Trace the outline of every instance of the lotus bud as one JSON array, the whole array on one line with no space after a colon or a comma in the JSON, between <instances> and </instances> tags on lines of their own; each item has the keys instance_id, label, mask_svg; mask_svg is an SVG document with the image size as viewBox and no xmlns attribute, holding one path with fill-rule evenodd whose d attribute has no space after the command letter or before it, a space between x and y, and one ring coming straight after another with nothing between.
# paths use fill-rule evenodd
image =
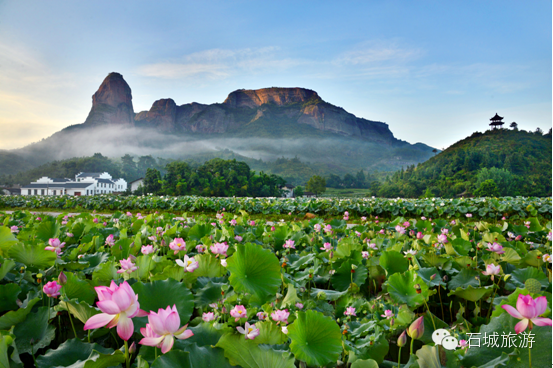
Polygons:
<instances>
[{"instance_id":1,"label":"lotus bud","mask_svg":"<svg viewBox=\"0 0 553 368\"><path fill-rule=\"evenodd\" d=\"M326 298L326 293L323 291L321 291L317 293L317 299L321 300L325 300Z\"/></svg>"},{"instance_id":2,"label":"lotus bud","mask_svg":"<svg viewBox=\"0 0 553 368\"><path fill-rule=\"evenodd\" d=\"M407 334L413 339L419 339L424 333L424 318L425 317L421 316L411 324L407 330Z\"/></svg>"},{"instance_id":3,"label":"lotus bud","mask_svg":"<svg viewBox=\"0 0 553 368\"><path fill-rule=\"evenodd\" d=\"M353 264L351 266L352 270L355 270L359 267Z\"/></svg>"},{"instance_id":4,"label":"lotus bud","mask_svg":"<svg viewBox=\"0 0 553 368\"><path fill-rule=\"evenodd\" d=\"M407 340L406 331L404 330L402 334L398 337L397 343L398 347L402 347L406 344Z\"/></svg>"},{"instance_id":5,"label":"lotus bud","mask_svg":"<svg viewBox=\"0 0 553 368\"><path fill-rule=\"evenodd\" d=\"M67 276L61 271L58 277L58 284L62 285L62 286L66 284L67 282Z\"/></svg>"},{"instance_id":6,"label":"lotus bud","mask_svg":"<svg viewBox=\"0 0 553 368\"><path fill-rule=\"evenodd\" d=\"M522 235L518 235L515 239L516 241L520 241L522 239Z\"/></svg>"},{"instance_id":7,"label":"lotus bud","mask_svg":"<svg viewBox=\"0 0 553 368\"><path fill-rule=\"evenodd\" d=\"M134 354L136 351L136 345L134 341L129 348L129 354Z\"/></svg>"},{"instance_id":8,"label":"lotus bud","mask_svg":"<svg viewBox=\"0 0 553 368\"><path fill-rule=\"evenodd\" d=\"M396 319L392 318L390 320L390 326L393 326L395 324L395 320Z\"/></svg>"},{"instance_id":9,"label":"lotus bud","mask_svg":"<svg viewBox=\"0 0 553 368\"><path fill-rule=\"evenodd\" d=\"M442 279L445 283L446 282L448 281L448 275L444 275Z\"/></svg>"},{"instance_id":10,"label":"lotus bud","mask_svg":"<svg viewBox=\"0 0 553 368\"><path fill-rule=\"evenodd\" d=\"M331 251L329 254L329 258L333 258L334 255L334 251Z\"/></svg>"},{"instance_id":11,"label":"lotus bud","mask_svg":"<svg viewBox=\"0 0 553 368\"><path fill-rule=\"evenodd\" d=\"M431 275L430 280L434 280L436 278L436 274L432 274L434 275Z\"/></svg>"}]
</instances>

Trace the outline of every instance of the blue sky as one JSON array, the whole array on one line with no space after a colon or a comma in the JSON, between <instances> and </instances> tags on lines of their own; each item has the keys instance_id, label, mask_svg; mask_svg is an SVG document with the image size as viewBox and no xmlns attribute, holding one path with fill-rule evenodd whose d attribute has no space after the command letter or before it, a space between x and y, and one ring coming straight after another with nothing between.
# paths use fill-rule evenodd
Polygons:
<instances>
[{"instance_id":1,"label":"blue sky","mask_svg":"<svg viewBox=\"0 0 553 368\"><path fill-rule=\"evenodd\" d=\"M149 109L156 99L171 97L179 104L192 102L209 103L222 102L231 91L241 88L252 89L275 86L312 88L325 100L363 118L387 122L396 137L412 143L421 142L442 149L476 131L486 130L490 118L497 112L508 122L516 121L521 129L534 130L539 127L546 131L552 126L552 1L277 1L59 1L0 1L0 149L16 148L41 139L69 125L84 122L91 106L91 97L109 72L120 72L131 87L135 112Z\"/></svg>"}]
</instances>

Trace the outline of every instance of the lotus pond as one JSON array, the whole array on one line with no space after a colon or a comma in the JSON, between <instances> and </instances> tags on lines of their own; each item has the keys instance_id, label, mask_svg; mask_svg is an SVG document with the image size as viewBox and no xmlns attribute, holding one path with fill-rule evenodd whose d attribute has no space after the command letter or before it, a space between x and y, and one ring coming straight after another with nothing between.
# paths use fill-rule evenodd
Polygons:
<instances>
[{"instance_id":1,"label":"lotus pond","mask_svg":"<svg viewBox=\"0 0 553 368\"><path fill-rule=\"evenodd\" d=\"M537 200L509 219L491 218L454 211L436 219L419 213L382 221L373 213L348 226L349 213L329 222L317 217L303 222L254 220L240 207L238 214L219 212L212 217L202 215L189 218L185 214L153 213L147 215L117 212L108 218L91 213L53 216L22 211L0 214L0 367L233 367L291 368L296 367L429 367L548 367L551 363L551 206L537 217L540 206Z\"/></svg>"}]
</instances>

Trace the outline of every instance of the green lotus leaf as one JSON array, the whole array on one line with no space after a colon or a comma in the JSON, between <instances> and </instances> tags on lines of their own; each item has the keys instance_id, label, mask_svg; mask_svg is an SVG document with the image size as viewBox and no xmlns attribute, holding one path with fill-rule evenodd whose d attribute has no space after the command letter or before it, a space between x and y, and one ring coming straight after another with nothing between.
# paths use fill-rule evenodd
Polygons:
<instances>
[{"instance_id":1,"label":"green lotus leaf","mask_svg":"<svg viewBox=\"0 0 553 368\"><path fill-rule=\"evenodd\" d=\"M325 317L322 313L311 310L298 313L298 317L288 328L288 335L291 340L290 348L292 352L298 360L303 361L308 365L323 366L333 362L337 361L342 351L342 345L340 328L336 322L330 317Z\"/></svg>"},{"instance_id":2,"label":"green lotus leaf","mask_svg":"<svg viewBox=\"0 0 553 368\"><path fill-rule=\"evenodd\" d=\"M177 367L188 368L192 368L192 365L190 363L190 354L187 352L179 350L172 350L162 355L155 360L151 366L151 368L172 368Z\"/></svg>"},{"instance_id":3,"label":"green lotus leaf","mask_svg":"<svg viewBox=\"0 0 553 368\"><path fill-rule=\"evenodd\" d=\"M259 322L255 325L259 328L260 334L253 341L257 344L266 344L273 345L282 344L288 341L288 337L281 331L281 327L270 321L265 321L263 322Z\"/></svg>"},{"instance_id":4,"label":"green lotus leaf","mask_svg":"<svg viewBox=\"0 0 553 368\"><path fill-rule=\"evenodd\" d=\"M502 344L502 335L515 334L514 327L520 320L513 317L505 312L495 318L491 318L490 323L480 327L480 335L475 335L470 344L475 345L479 343L480 347L469 348L466 353L462 361L462 365L466 367L480 367L485 366L483 363L492 361L498 358L498 363L504 361L503 354L513 355L512 360L505 366L519 368L528 367L528 348L508 347L508 344ZM532 330L534 341L532 347L532 367L546 367L551 365L552 357L551 343L552 335L552 331L550 327L543 327L535 326ZM488 344L484 344L483 336L489 336L495 333L498 335L498 345ZM520 333L515 340L518 346L522 340Z\"/></svg>"},{"instance_id":5,"label":"green lotus leaf","mask_svg":"<svg viewBox=\"0 0 553 368\"><path fill-rule=\"evenodd\" d=\"M533 267L528 267L523 269L515 269L511 274L511 276L505 286L505 289L509 290L513 290L517 288L524 288L526 280L530 279L534 279L538 280L543 288L547 288L549 281L547 277L544 272L537 268Z\"/></svg>"},{"instance_id":6,"label":"green lotus leaf","mask_svg":"<svg viewBox=\"0 0 553 368\"><path fill-rule=\"evenodd\" d=\"M351 368L378 368L378 364L375 360L371 359L367 359L369 360L356 360L351 366Z\"/></svg>"},{"instance_id":7,"label":"green lotus leaf","mask_svg":"<svg viewBox=\"0 0 553 368\"><path fill-rule=\"evenodd\" d=\"M439 347L435 346L424 345L421 349L417 350L416 355L418 358L418 362L420 367L431 368L442 368L440 361Z\"/></svg>"},{"instance_id":8,"label":"green lotus leaf","mask_svg":"<svg viewBox=\"0 0 553 368\"><path fill-rule=\"evenodd\" d=\"M50 313L49 307L39 307L37 312L29 314L25 320L15 326L14 331L16 338L16 343L19 353L27 353L34 354L41 348L48 346L55 336L55 326L48 324Z\"/></svg>"},{"instance_id":9,"label":"green lotus leaf","mask_svg":"<svg viewBox=\"0 0 553 368\"><path fill-rule=\"evenodd\" d=\"M18 296L21 292L21 288L17 284L11 283L10 284L0 285L0 313L9 310L13 310L18 308L16 301Z\"/></svg>"},{"instance_id":10,"label":"green lotus leaf","mask_svg":"<svg viewBox=\"0 0 553 368\"><path fill-rule=\"evenodd\" d=\"M105 368L117 366L125 361L124 353L120 350L116 350L111 354L105 354L98 351L95 348L87 360L84 364L83 368ZM71 368L77 368L80 366L71 366Z\"/></svg>"},{"instance_id":11,"label":"green lotus leaf","mask_svg":"<svg viewBox=\"0 0 553 368\"><path fill-rule=\"evenodd\" d=\"M47 241L51 238L57 238L59 233L59 229L60 225L54 222L50 221L42 221L38 226L38 227L35 233L37 239L43 240L45 242L49 242Z\"/></svg>"},{"instance_id":12,"label":"green lotus leaf","mask_svg":"<svg viewBox=\"0 0 553 368\"><path fill-rule=\"evenodd\" d=\"M230 272L229 282L237 292L246 292L251 294L255 294L263 301L267 296L276 294L281 282L280 264L278 259L270 250L264 249L259 245L249 243L245 245L241 244L237 245L237 250L228 260L228 266L227 268Z\"/></svg>"},{"instance_id":13,"label":"green lotus leaf","mask_svg":"<svg viewBox=\"0 0 553 368\"><path fill-rule=\"evenodd\" d=\"M517 253L515 249L508 247L504 247L504 249L505 253L501 256L501 261L516 265L520 262L521 258L519 254Z\"/></svg>"},{"instance_id":14,"label":"green lotus leaf","mask_svg":"<svg viewBox=\"0 0 553 368\"><path fill-rule=\"evenodd\" d=\"M93 303L97 295L92 285L91 285L85 280L80 280L75 274L67 272L66 275L67 279L67 283L63 286L63 290L66 294L69 299L76 299L85 302L90 305Z\"/></svg>"},{"instance_id":15,"label":"green lotus leaf","mask_svg":"<svg viewBox=\"0 0 553 368\"><path fill-rule=\"evenodd\" d=\"M417 274L413 269L404 273L396 273L389 277L387 282L390 295L396 302L407 305L412 308L417 307L423 304L425 299L427 299L430 295L428 286ZM420 293L417 293L416 286L417 284L420 288Z\"/></svg>"},{"instance_id":16,"label":"green lotus leaf","mask_svg":"<svg viewBox=\"0 0 553 368\"><path fill-rule=\"evenodd\" d=\"M92 277L93 283L97 286L101 285L105 286L109 286L112 280L117 280L121 277L117 273L117 269L116 265L114 261L110 261L101 264L93 271Z\"/></svg>"},{"instance_id":17,"label":"green lotus leaf","mask_svg":"<svg viewBox=\"0 0 553 368\"><path fill-rule=\"evenodd\" d=\"M419 276L427 285L431 287L435 287L439 285L445 286L446 284L442 279L439 272L438 271L435 267L432 267L428 268L420 268L417 272ZM433 274L434 275L435 275L434 279L432 279Z\"/></svg>"},{"instance_id":18,"label":"green lotus leaf","mask_svg":"<svg viewBox=\"0 0 553 368\"><path fill-rule=\"evenodd\" d=\"M41 269L46 269L54 265L57 258L56 252L45 250L44 246L19 243L10 248L9 253L10 258L16 261L24 264L28 267L36 270Z\"/></svg>"},{"instance_id":19,"label":"green lotus leaf","mask_svg":"<svg viewBox=\"0 0 553 368\"><path fill-rule=\"evenodd\" d=\"M1 266L0 267L0 281L14 268L16 264L14 260L8 259L2 259L4 258L0 259Z\"/></svg>"},{"instance_id":20,"label":"green lotus leaf","mask_svg":"<svg viewBox=\"0 0 553 368\"><path fill-rule=\"evenodd\" d=\"M322 289L312 288L310 292L311 297L316 298L320 297L318 296L320 295L324 295L324 300L332 301L336 301L337 300L341 297L347 294L348 292L347 290L340 292L339 291Z\"/></svg>"},{"instance_id":21,"label":"green lotus leaf","mask_svg":"<svg viewBox=\"0 0 553 368\"><path fill-rule=\"evenodd\" d=\"M365 337L360 339L359 339L353 344L349 344L351 349L349 360L349 362L359 359L374 359L377 363L381 363L386 355L388 354L389 348L389 344L387 339L382 335L375 340L373 336L369 335Z\"/></svg>"},{"instance_id":22,"label":"green lotus leaf","mask_svg":"<svg viewBox=\"0 0 553 368\"><path fill-rule=\"evenodd\" d=\"M70 313L83 323L86 323L87 320L94 315L101 313L99 310L91 306L87 303L83 301L79 302L78 300L71 300L69 301L60 301L56 308L59 311L64 310Z\"/></svg>"},{"instance_id":23,"label":"green lotus leaf","mask_svg":"<svg viewBox=\"0 0 553 368\"><path fill-rule=\"evenodd\" d=\"M210 279L205 286L200 289L196 290L196 295L194 300L196 307L204 307L212 303L215 303L224 297L221 294L222 289L220 288L227 283L212 282Z\"/></svg>"},{"instance_id":24,"label":"green lotus leaf","mask_svg":"<svg viewBox=\"0 0 553 368\"><path fill-rule=\"evenodd\" d=\"M361 264L350 259L346 259L342 264L336 271L334 275L332 276L331 281L332 284L337 291L345 291L349 288L352 281L359 287L364 284L367 278L368 274L367 268ZM352 274L352 265L357 265L357 270L356 268Z\"/></svg>"},{"instance_id":25,"label":"green lotus leaf","mask_svg":"<svg viewBox=\"0 0 553 368\"><path fill-rule=\"evenodd\" d=\"M66 367L76 367L75 363L81 363L81 366L84 366L84 361L88 360L93 351L94 350L106 354L111 354L114 349L105 348L95 343L85 343L78 339L70 339L61 344L58 348L49 350L43 355L37 356L37 368Z\"/></svg>"},{"instance_id":26,"label":"green lotus leaf","mask_svg":"<svg viewBox=\"0 0 553 368\"><path fill-rule=\"evenodd\" d=\"M27 316L31 311L33 307L40 299L38 298L34 298L29 300L26 306L19 309L15 311L10 311L0 317L0 330L4 330L9 329L13 326L18 324L24 321L27 317Z\"/></svg>"},{"instance_id":27,"label":"green lotus leaf","mask_svg":"<svg viewBox=\"0 0 553 368\"><path fill-rule=\"evenodd\" d=\"M141 309L147 312L153 311L157 313L160 308L166 309L168 307L176 306L180 319L181 326L188 322L194 309L194 303L192 294L188 288L183 284L173 279L160 280L149 283L138 282L132 285L133 289L138 296L138 300ZM140 327L144 327L146 323L147 317L134 318L143 322L135 324L135 331Z\"/></svg>"},{"instance_id":28,"label":"green lotus leaf","mask_svg":"<svg viewBox=\"0 0 553 368\"><path fill-rule=\"evenodd\" d=\"M388 276L398 272L403 273L409 269L409 260L400 253L393 250L383 251L380 257L379 263L382 268L386 271Z\"/></svg>"},{"instance_id":29,"label":"green lotus leaf","mask_svg":"<svg viewBox=\"0 0 553 368\"><path fill-rule=\"evenodd\" d=\"M454 290L460 287L464 287L471 286L476 287L480 286L479 277L480 279L481 273L478 271L467 268L463 268L459 273L452 278L448 285L449 290Z\"/></svg>"},{"instance_id":30,"label":"green lotus leaf","mask_svg":"<svg viewBox=\"0 0 553 368\"><path fill-rule=\"evenodd\" d=\"M486 295L491 294L493 290L493 286L479 287L475 288L469 285L467 288L458 287L457 289L451 291L447 296L455 295L463 299L470 301L475 302L479 300Z\"/></svg>"},{"instance_id":31,"label":"green lotus leaf","mask_svg":"<svg viewBox=\"0 0 553 368\"><path fill-rule=\"evenodd\" d=\"M229 360L231 365L252 368L295 368L293 357L286 356L284 352L274 350L266 346L259 346L251 340L247 340L241 335L228 333L222 336L216 346L223 349L225 357Z\"/></svg>"},{"instance_id":32,"label":"green lotus leaf","mask_svg":"<svg viewBox=\"0 0 553 368\"><path fill-rule=\"evenodd\" d=\"M13 234L9 228L4 226L0 226L0 255L7 255L10 248L17 243L17 239Z\"/></svg>"},{"instance_id":33,"label":"green lotus leaf","mask_svg":"<svg viewBox=\"0 0 553 368\"><path fill-rule=\"evenodd\" d=\"M205 236L210 235L213 228L210 224L206 224L202 225L197 224L190 228L190 229L188 233L188 237L190 240L194 240L199 241Z\"/></svg>"}]
</instances>

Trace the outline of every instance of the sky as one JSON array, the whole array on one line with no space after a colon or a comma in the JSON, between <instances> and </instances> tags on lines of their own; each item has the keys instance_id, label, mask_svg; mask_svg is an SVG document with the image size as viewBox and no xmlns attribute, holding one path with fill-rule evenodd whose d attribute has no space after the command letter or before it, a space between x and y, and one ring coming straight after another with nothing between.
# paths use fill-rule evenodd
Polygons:
<instances>
[{"instance_id":1,"label":"sky","mask_svg":"<svg viewBox=\"0 0 553 368\"><path fill-rule=\"evenodd\" d=\"M222 102L233 90L272 87L302 87L314 90L326 101L365 119L385 122L396 137L411 143L422 142L441 150L475 132L488 130L489 119L497 112L509 124L514 121L522 129L534 131L538 127L547 132L552 126L552 1L427 1L394 0L348 1L146 1L140 0L50 1L0 0L0 149L18 148L47 137L67 126L84 122L92 104L92 96L109 72L120 72L131 87L135 112L149 110L155 100L172 97L178 105L193 102L209 104Z\"/></svg>"}]
</instances>

